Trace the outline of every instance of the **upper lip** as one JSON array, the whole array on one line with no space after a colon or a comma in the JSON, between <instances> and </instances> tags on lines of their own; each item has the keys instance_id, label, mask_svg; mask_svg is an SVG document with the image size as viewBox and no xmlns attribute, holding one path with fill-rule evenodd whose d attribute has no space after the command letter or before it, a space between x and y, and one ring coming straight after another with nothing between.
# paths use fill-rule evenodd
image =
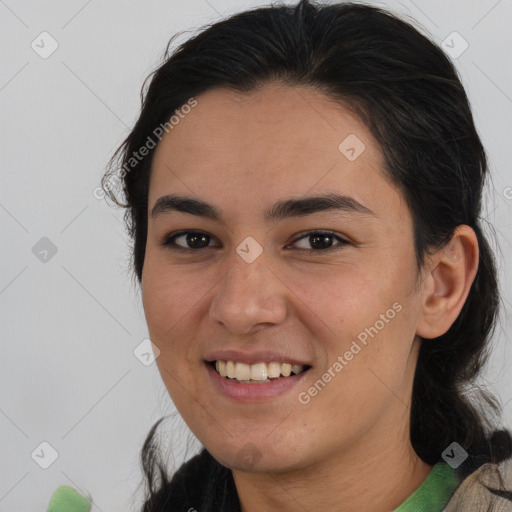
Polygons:
<instances>
[{"instance_id":1,"label":"upper lip","mask_svg":"<svg viewBox=\"0 0 512 512\"><path fill-rule=\"evenodd\" d=\"M223 349L225 350L211 351L205 357L205 359L208 363L219 360L224 361L231 361L249 364L250 365L263 362L268 363L272 362L287 363L306 366L310 366L310 364L304 360L291 356L269 350L250 351L229 350Z\"/></svg>"}]
</instances>

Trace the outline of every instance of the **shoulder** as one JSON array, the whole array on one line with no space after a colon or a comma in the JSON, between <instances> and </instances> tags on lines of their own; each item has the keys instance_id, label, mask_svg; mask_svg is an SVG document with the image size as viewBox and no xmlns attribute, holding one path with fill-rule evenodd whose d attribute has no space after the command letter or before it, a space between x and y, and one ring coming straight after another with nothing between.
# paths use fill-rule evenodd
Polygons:
<instances>
[{"instance_id":1,"label":"shoulder","mask_svg":"<svg viewBox=\"0 0 512 512\"><path fill-rule=\"evenodd\" d=\"M463 480L450 500L443 512L479 512L483 510L494 510L497 512L512 512L512 458L508 458L499 464L485 464L472 473Z\"/></svg>"}]
</instances>

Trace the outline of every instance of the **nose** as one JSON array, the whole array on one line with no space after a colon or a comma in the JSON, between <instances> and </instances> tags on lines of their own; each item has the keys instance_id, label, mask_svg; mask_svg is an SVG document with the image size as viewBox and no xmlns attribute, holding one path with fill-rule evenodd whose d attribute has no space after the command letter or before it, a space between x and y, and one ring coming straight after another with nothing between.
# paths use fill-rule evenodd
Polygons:
<instances>
[{"instance_id":1,"label":"nose","mask_svg":"<svg viewBox=\"0 0 512 512\"><path fill-rule=\"evenodd\" d=\"M270 268L265 258L261 256L251 263L245 261L235 252L227 263L228 269L219 284L210 306L210 317L213 321L221 324L234 334L241 335L255 332L266 326L268 327L281 324L286 319L288 302L286 298L287 288L274 270Z\"/></svg>"}]
</instances>

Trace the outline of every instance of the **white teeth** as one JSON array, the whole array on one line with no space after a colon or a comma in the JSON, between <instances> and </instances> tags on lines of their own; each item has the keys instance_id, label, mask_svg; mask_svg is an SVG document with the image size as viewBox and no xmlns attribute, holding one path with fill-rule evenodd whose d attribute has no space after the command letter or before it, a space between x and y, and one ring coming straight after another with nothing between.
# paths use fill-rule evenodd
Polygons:
<instances>
[{"instance_id":1,"label":"white teeth","mask_svg":"<svg viewBox=\"0 0 512 512\"><path fill-rule=\"evenodd\" d=\"M280 371L281 367L280 363L276 362L271 362L267 365L268 377L271 378L278 378L280 375Z\"/></svg>"},{"instance_id":2,"label":"white teeth","mask_svg":"<svg viewBox=\"0 0 512 512\"><path fill-rule=\"evenodd\" d=\"M243 363L237 362L235 368L235 378L238 380L250 380L251 378L251 366L247 364Z\"/></svg>"},{"instance_id":3,"label":"white teeth","mask_svg":"<svg viewBox=\"0 0 512 512\"><path fill-rule=\"evenodd\" d=\"M226 362L224 361L217 361L216 364L216 368L220 375L224 377L228 376L227 375L226 368Z\"/></svg>"},{"instance_id":4,"label":"white teeth","mask_svg":"<svg viewBox=\"0 0 512 512\"><path fill-rule=\"evenodd\" d=\"M226 365L227 373L227 377L230 378L235 378L235 363L232 361L227 361Z\"/></svg>"},{"instance_id":5,"label":"white teeth","mask_svg":"<svg viewBox=\"0 0 512 512\"><path fill-rule=\"evenodd\" d=\"M291 364L283 363L285 364L281 364L281 374L286 377L290 376L291 372L291 368L292 368Z\"/></svg>"},{"instance_id":6,"label":"white teeth","mask_svg":"<svg viewBox=\"0 0 512 512\"><path fill-rule=\"evenodd\" d=\"M265 363L260 363L252 365L251 365L250 369L251 373L251 380L261 381L266 380L268 375L267 366Z\"/></svg>"},{"instance_id":7,"label":"white teeth","mask_svg":"<svg viewBox=\"0 0 512 512\"><path fill-rule=\"evenodd\" d=\"M299 374L306 368L302 365L293 365L288 363L270 362L268 364L263 362L251 365L239 362L217 360L215 364L216 371L223 377L227 377L245 383L259 381L264 381L269 382L269 379L275 379L281 376L288 377L292 374Z\"/></svg>"},{"instance_id":8,"label":"white teeth","mask_svg":"<svg viewBox=\"0 0 512 512\"><path fill-rule=\"evenodd\" d=\"M298 374L303 370L304 366L300 365L291 365L291 372L295 374Z\"/></svg>"}]
</instances>

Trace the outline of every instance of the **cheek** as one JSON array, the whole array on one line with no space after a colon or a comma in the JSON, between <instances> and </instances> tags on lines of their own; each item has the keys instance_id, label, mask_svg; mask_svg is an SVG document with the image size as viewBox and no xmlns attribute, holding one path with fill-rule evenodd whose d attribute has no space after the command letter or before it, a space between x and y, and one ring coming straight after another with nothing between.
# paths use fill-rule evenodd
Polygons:
<instances>
[{"instance_id":1,"label":"cheek","mask_svg":"<svg viewBox=\"0 0 512 512\"><path fill-rule=\"evenodd\" d=\"M182 414L186 416L190 406L190 402L195 403L190 397L198 398L199 392L195 388L195 382L192 375L196 370L197 360L193 356L194 345L190 341L195 335L190 329L190 325L198 325L194 320L197 315L204 292L199 286L195 287L196 281L188 279L185 273L176 267L172 268L164 262L158 262L156 258L148 258L145 263L142 285L142 297L145 316L150 338L160 351L156 363L162 379L171 398Z\"/></svg>"},{"instance_id":2,"label":"cheek","mask_svg":"<svg viewBox=\"0 0 512 512\"><path fill-rule=\"evenodd\" d=\"M288 281L293 284L292 289L303 309L309 311L310 316L314 317L321 330L314 332L321 338L323 332L328 339L331 335L336 340L341 341L348 336L355 336L362 330L371 325L379 318L379 314L384 313L391 307L396 298L397 292L391 289L392 284L388 277L372 273L370 269L361 266L340 264L322 268L317 271L298 272L294 275L289 274Z\"/></svg>"},{"instance_id":3,"label":"cheek","mask_svg":"<svg viewBox=\"0 0 512 512\"><path fill-rule=\"evenodd\" d=\"M328 368L335 364L340 355L344 359L342 372L346 381L341 392L359 396L369 385L367 380L376 381L370 370L392 381L403 372L407 362L415 331L414 326L415 313L414 298L409 295L411 285L403 278L408 275L405 266L401 272L397 265L395 270L385 272L378 269L352 267L339 267L313 274L302 273L294 289L302 310L301 315L303 321L308 314L311 320L309 326L322 349L322 364Z\"/></svg>"},{"instance_id":4,"label":"cheek","mask_svg":"<svg viewBox=\"0 0 512 512\"><path fill-rule=\"evenodd\" d=\"M145 263L142 281L142 298L146 319L150 333L156 338L152 341L163 343L178 343L182 336L173 336L173 333L179 332L187 322L187 318L194 315L197 309L201 307L201 300L205 298L209 288L208 283L201 277L192 275L185 270L177 266L172 267L157 259L149 257Z\"/></svg>"}]
</instances>

